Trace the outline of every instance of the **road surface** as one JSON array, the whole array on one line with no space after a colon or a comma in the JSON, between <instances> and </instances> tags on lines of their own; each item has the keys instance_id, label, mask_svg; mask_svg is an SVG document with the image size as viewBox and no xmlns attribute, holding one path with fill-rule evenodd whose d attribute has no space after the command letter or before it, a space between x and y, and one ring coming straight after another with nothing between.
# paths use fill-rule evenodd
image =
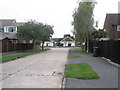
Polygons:
<instances>
[{"instance_id":1,"label":"road surface","mask_svg":"<svg viewBox=\"0 0 120 90\"><path fill-rule=\"evenodd\" d=\"M67 56L69 49L70 48L52 48L51 50L44 52L28 56L27 56L23 58L19 58L19 59L8 62L2 64L2 73L0 75L2 78L0 82L2 82L2 88L61 88L62 84L62 81L64 73L65 65L67 61Z\"/></svg>"}]
</instances>

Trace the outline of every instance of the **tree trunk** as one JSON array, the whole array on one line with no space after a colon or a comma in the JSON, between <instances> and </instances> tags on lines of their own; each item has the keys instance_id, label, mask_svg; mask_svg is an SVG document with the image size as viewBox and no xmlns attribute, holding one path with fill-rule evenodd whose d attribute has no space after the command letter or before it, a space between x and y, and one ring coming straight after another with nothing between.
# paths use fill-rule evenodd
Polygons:
<instances>
[{"instance_id":1,"label":"tree trunk","mask_svg":"<svg viewBox=\"0 0 120 90\"><path fill-rule=\"evenodd\" d=\"M84 51L84 46L82 42L82 51Z\"/></svg>"},{"instance_id":2,"label":"tree trunk","mask_svg":"<svg viewBox=\"0 0 120 90\"><path fill-rule=\"evenodd\" d=\"M90 40L86 39L85 46L85 51L88 52L89 50L89 41Z\"/></svg>"},{"instance_id":3,"label":"tree trunk","mask_svg":"<svg viewBox=\"0 0 120 90\"><path fill-rule=\"evenodd\" d=\"M89 52L89 40L87 40L87 52Z\"/></svg>"},{"instance_id":4,"label":"tree trunk","mask_svg":"<svg viewBox=\"0 0 120 90\"><path fill-rule=\"evenodd\" d=\"M86 52L89 52L89 41L90 40L86 39Z\"/></svg>"},{"instance_id":5,"label":"tree trunk","mask_svg":"<svg viewBox=\"0 0 120 90\"><path fill-rule=\"evenodd\" d=\"M85 52L87 52L87 40L86 38L85 47Z\"/></svg>"},{"instance_id":6,"label":"tree trunk","mask_svg":"<svg viewBox=\"0 0 120 90\"><path fill-rule=\"evenodd\" d=\"M42 40L42 51L44 48L44 40Z\"/></svg>"}]
</instances>

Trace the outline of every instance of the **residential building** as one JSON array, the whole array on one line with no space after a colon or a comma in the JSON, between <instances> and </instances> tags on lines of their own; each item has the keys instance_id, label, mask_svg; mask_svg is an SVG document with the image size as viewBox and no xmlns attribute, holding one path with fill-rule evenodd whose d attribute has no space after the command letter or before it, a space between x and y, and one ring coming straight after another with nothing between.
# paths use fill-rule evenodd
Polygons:
<instances>
[{"instance_id":1,"label":"residential building","mask_svg":"<svg viewBox=\"0 0 120 90\"><path fill-rule=\"evenodd\" d=\"M14 19L0 19L0 32L7 33L17 33L17 29L16 20Z\"/></svg>"},{"instance_id":2,"label":"residential building","mask_svg":"<svg viewBox=\"0 0 120 90\"><path fill-rule=\"evenodd\" d=\"M16 22L16 20L14 19L0 19L0 36L3 38L1 40L7 37L8 38L9 38L12 43L17 43L18 41L17 36L16 35L17 31L17 27L24 24L24 22ZM19 42L22 42L23 44L23 40L19 40Z\"/></svg>"},{"instance_id":3,"label":"residential building","mask_svg":"<svg viewBox=\"0 0 120 90\"><path fill-rule=\"evenodd\" d=\"M75 42L71 37L67 36L65 37L60 41L61 45L62 43L64 47L69 46L75 46Z\"/></svg>"},{"instance_id":4,"label":"residential building","mask_svg":"<svg viewBox=\"0 0 120 90\"><path fill-rule=\"evenodd\" d=\"M7 37L8 38L9 38L12 43L17 43L18 40L16 36L17 31L17 27L16 20L14 19L0 19L0 34L1 40Z\"/></svg>"},{"instance_id":5,"label":"residential building","mask_svg":"<svg viewBox=\"0 0 120 90\"><path fill-rule=\"evenodd\" d=\"M106 31L106 37L112 40L120 40L120 13L115 13L117 14L113 13L115 14L107 14L106 17L104 24L104 28Z\"/></svg>"},{"instance_id":6,"label":"residential building","mask_svg":"<svg viewBox=\"0 0 120 90\"><path fill-rule=\"evenodd\" d=\"M55 46L56 45L56 41L51 38L50 39L45 41L44 44L44 46L51 47Z\"/></svg>"}]
</instances>

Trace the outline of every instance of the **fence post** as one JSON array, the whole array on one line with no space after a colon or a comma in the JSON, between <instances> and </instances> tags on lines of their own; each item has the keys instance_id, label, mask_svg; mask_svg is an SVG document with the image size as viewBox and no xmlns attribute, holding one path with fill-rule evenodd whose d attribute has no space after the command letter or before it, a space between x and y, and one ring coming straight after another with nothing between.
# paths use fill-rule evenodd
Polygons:
<instances>
[{"instance_id":1,"label":"fence post","mask_svg":"<svg viewBox=\"0 0 120 90\"><path fill-rule=\"evenodd\" d=\"M14 44L14 53L15 51L15 42Z\"/></svg>"},{"instance_id":2,"label":"fence post","mask_svg":"<svg viewBox=\"0 0 120 90\"><path fill-rule=\"evenodd\" d=\"M8 51L9 46L8 45L8 41L7 44L7 53Z\"/></svg>"},{"instance_id":3,"label":"fence post","mask_svg":"<svg viewBox=\"0 0 120 90\"><path fill-rule=\"evenodd\" d=\"M100 46L100 54L102 55L100 55L102 58L103 54L103 40L99 42L101 43Z\"/></svg>"},{"instance_id":4,"label":"fence post","mask_svg":"<svg viewBox=\"0 0 120 90\"><path fill-rule=\"evenodd\" d=\"M21 43L20 45L20 52L21 50Z\"/></svg>"}]
</instances>

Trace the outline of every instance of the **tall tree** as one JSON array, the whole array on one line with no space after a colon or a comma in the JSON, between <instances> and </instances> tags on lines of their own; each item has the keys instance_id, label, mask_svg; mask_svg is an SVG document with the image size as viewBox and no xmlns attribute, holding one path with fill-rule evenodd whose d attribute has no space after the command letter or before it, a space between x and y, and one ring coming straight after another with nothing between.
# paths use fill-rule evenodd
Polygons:
<instances>
[{"instance_id":1,"label":"tall tree","mask_svg":"<svg viewBox=\"0 0 120 90\"><path fill-rule=\"evenodd\" d=\"M75 36L76 41L83 43L84 42L87 40L88 40L90 33L93 29L94 20L93 15L93 10L95 6L95 2L80 2L78 7L75 11L73 15L73 20L74 20L72 24L73 24L74 28L74 31L73 32Z\"/></svg>"}]
</instances>

